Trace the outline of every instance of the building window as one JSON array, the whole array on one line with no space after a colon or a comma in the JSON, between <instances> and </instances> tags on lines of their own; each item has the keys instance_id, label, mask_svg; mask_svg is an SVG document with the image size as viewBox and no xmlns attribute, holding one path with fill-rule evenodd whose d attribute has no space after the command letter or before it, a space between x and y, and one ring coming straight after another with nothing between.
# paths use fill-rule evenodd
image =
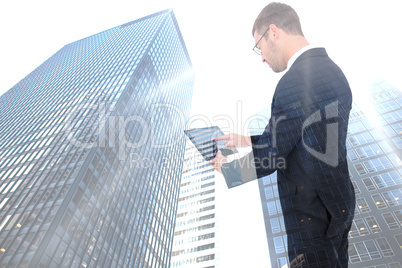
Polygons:
<instances>
[{"instance_id":1,"label":"building window","mask_svg":"<svg viewBox=\"0 0 402 268\"><path fill-rule=\"evenodd\" d=\"M276 204L275 204L276 202L274 201L270 201L272 202L267 202L268 211L269 215L273 215L277 214Z\"/></svg>"},{"instance_id":2,"label":"building window","mask_svg":"<svg viewBox=\"0 0 402 268\"><path fill-rule=\"evenodd\" d=\"M391 212L386 213L382 214L382 216L387 224L390 230L396 229L400 228L399 224L394 216Z\"/></svg>"},{"instance_id":3,"label":"building window","mask_svg":"<svg viewBox=\"0 0 402 268\"><path fill-rule=\"evenodd\" d=\"M402 139L401 137L397 137L397 138L392 139L395 144L398 148L398 149L402 149Z\"/></svg>"},{"instance_id":4,"label":"building window","mask_svg":"<svg viewBox=\"0 0 402 268\"><path fill-rule=\"evenodd\" d=\"M357 155L356 154L353 150L348 150L347 153L348 156L351 161L354 161L358 159Z\"/></svg>"},{"instance_id":5,"label":"building window","mask_svg":"<svg viewBox=\"0 0 402 268\"><path fill-rule=\"evenodd\" d=\"M358 236L364 236L369 234L369 232L365 223L363 219L355 219L352 224L351 229L349 233L350 238L352 238Z\"/></svg>"},{"instance_id":6,"label":"building window","mask_svg":"<svg viewBox=\"0 0 402 268\"><path fill-rule=\"evenodd\" d=\"M385 202L380 194L374 194L376 195L372 195L372 198L378 209L383 209L387 207L386 202Z\"/></svg>"},{"instance_id":7,"label":"building window","mask_svg":"<svg viewBox=\"0 0 402 268\"><path fill-rule=\"evenodd\" d=\"M388 157L391 161L395 167L398 167L402 165L402 162L400 158L395 154L392 154L388 155Z\"/></svg>"},{"instance_id":8,"label":"building window","mask_svg":"<svg viewBox=\"0 0 402 268\"><path fill-rule=\"evenodd\" d=\"M284 244L282 238L282 236L277 236L279 237L274 237L275 252L278 254L281 253L285 252L285 249Z\"/></svg>"},{"instance_id":9,"label":"building window","mask_svg":"<svg viewBox=\"0 0 402 268\"><path fill-rule=\"evenodd\" d=\"M376 217L370 216L368 217L365 218L365 219L372 233L378 233L382 231L378 224L376 219L374 218Z\"/></svg>"},{"instance_id":10,"label":"building window","mask_svg":"<svg viewBox=\"0 0 402 268\"><path fill-rule=\"evenodd\" d=\"M274 195L273 190L271 186L266 187L264 188L265 192L265 196L267 200L274 198Z\"/></svg>"},{"instance_id":11,"label":"building window","mask_svg":"<svg viewBox=\"0 0 402 268\"><path fill-rule=\"evenodd\" d=\"M389 206L392 207L397 205L401 205L402 203L402 189L396 189L398 190L394 190L386 192L385 192L382 194L386 201Z\"/></svg>"},{"instance_id":12,"label":"building window","mask_svg":"<svg viewBox=\"0 0 402 268\"><path fill-rule=\"evenodd\" d=\"M386 114L383 114L384 119L389 123L393 123L400 120L402 117L402 110L396 110L398 111L394 111Z\"/></svg>"},{"instance_id":13,"label":"building window","mask_svg":"<svg viewBox=\"0 0 402 268\"><path fill-rule=\"evenodd\" d=\"M396 262L392 263L388 263L388 268L402 268L401 264L399 262Z\"/></svg>"},{"instance_id":14,"label":"building window","mask_svg":"<svg viewBox=\"0 0 402 268\"><path fill-rule=\"evenodd\" d=\"M197 263L201 262L210 261L208 260L213 260L215 258L215 254L211 254L209 255L198 257L197 257L196 261Z\"/></svg>"},{"instance_id":15,"label":"building window","mask_svg":"<svg viewBox=\"0 0 402 268\"><path fill-rule=\"evenodd\" d=\"M354 146L363 145L374 141L374 140L371 135L367 132L348 137L348 140L352 146Z\"/></svg>"},{"instance_id":16,"label":"building window","mask_svg":"<svg viewBox=\"0 0 402 268\"><path fill-rule=\"evenodd\" d=\"M270 178L269 176L265 176L264 178L263 176L263 185L266 185L271 183Z\"/></svg>"},{"instance_id":17,"label":"building window","mask_svg":"<svg viewBox=\"0 0 402 268\"><path fill-rule=\"evenodd\" d=\"M211 182L203 185L201 185L201 189L215 185L215 182Z\"/></svg>"},{"instance_id":18,"label":"building window","mask_svg":"<svg viewBox=\"0 0 402 268\"><path fill-rule=\"evenodd\" d=\"M383 129L389 137L392 137L396 135L396 134L395 132L391 126L385 126Z\"/></svg>"},{"instance_id":19,"label":"building window","mask_svg":"<svg viewBox=\"0 0 402 268\"><path fill-rule=\"evenodd\" d=\"M397 124L393 124L392 127L395 131L397 133L400 135L402 134L402 123L395 123Z\"/></svg>"},{"instance_id":20,"label":"building window","mask_svg":"<svg viewBox=\"0 0 402 268\"><path fill-rule=\"evenodd\" d=\"M277 233L281 231L279 220L278 218L274 218L270 220L272 233Z\"/></svg>"},{"instance_id":21,"label":"building window","mask_svg":"<svg viewBox=\"0 0 402 268\"><path fill-rule=\"evenodd\" d=\"M382 152L378 145L376 144L372 144L370 145L369 145L359 148L356 149L356 152L360 159L362 159L382 154Z\"/></svg>"},{"instance_id":22,"label":"building window","mask_svg":"<svg viewBox=\"0 0 402 268\"><path fill-rule=\"evenodd\" d=\"M199 251L201 251L209 249L215 248L215 243L212 243L203 245L197 247L196 249L197 253Z\"/></svg>"},{"instance_id":23,"label":"building window","mask_svg":"<svg viewBox=\"0 0 402 268\"><path fill-rule=\"evenodd\" d=\"M348 133L352 134L357 133L363 131L367 130L366 129L363 124L363 123L359 121L360 122L354 122L356 123L349 124L348 129Z\"/></svg>"},{"instance_id":24,"label":"building window","mask_svg":"<svg viewBox=\"0 0 402 268\"><path fill-rule=\"evenodd\" d=\"M200 241L201 240L205 240L210 238L214 238L215 237L215 233L209 233L207 234L198 236L198 240Z\"/></svg>"},{"instance_id":25,"label":"building window","mask_svg":"<svg viewBox=\"0 0 402 268\"><path fill-rule=\"evenodd\" d=\"M393 101L390 101L382 103L376 105L375 107L379 113L382 113L391 111L399 108L398 104Z\"/></svg>"},{"instance_id":26,"label":"building window","mask_svg":"<svg viewBox=\"0 0 402 268\"><path fill-rule=\"evenodd\" d=\"M362 164L360 163L354 165L356 171L359 175L363 175L367 173L364 168Z\"/></svg>"},{"instance_id":27,"label":"building window","mask_svg":"<svg viewBox=\"0 0 402 268\"><path fill-rule=\"evenodd\" d=\"M392 165L388 159L384 156L382 157L381 157L367 161L364 162L364 166L367 168L368 172L375 172L383 170L388 168L392 168Z\"/></svg>"},{"instance_id":28,"label":"building window","mask_svg":"<svg viewBox=\"0 0 402 268\"><path fill-rule=\"evenodd\" d=\"M398 234L394 236L396 237L395 238L401 249L402 247L402 234Z\"/></svg>"},{"instance_id":29,"label":"building window","mask_svg":"<svg viewBox=\"0 0 402 268\"><path fill-rule=\"evenodd\" d=\"M282 231L285 232L286 230L284 220L284 218L285 217L281 216L279 218L281 226Z\"/></svg>"},{"instance_id":30,"label":"building window","mask_svg":"<svg viewBox=\"0 0 402 268\"><path fill-rule=\"evenodd\" d=\"M392 171L390 172L374 176L373 175L373 179L376 185L379 189L388 187L396 185L402 184L402 179L400 175L399 175L397 171Z\"/></svg>"},{"instance_id":31,"label":"building window","mask_svg":"<svg viewBox=\"0 0 402 268\"><path fill-rule=\"evenodd\" d=\"M280 200L276 200L276 204L278 212L278 213L282 213L282 208L280 202Z\"/></svg>"},{"instance_id":32,"label":"building window","mask_svg":"<svg viewBox=\"0 0 402 268\"><path fill-rule=\"evenodd\" d=\"M354 263L372 260L381 258L381 256L376 245L373 240L369 240L365 241L356 243L350 245L350 252L349 250L350 258L351 262Z\"/></svg>"},{"instance_id":33,"label":"building window","mask_svg":"<svg viewBox=\"0 0 402 268\"><path fill-rule=\"evenodd\" d=\"M271 183L277 183L277 172L272 173L271 175L269 175L271 179Z\"/></svg>"},{"instance_id":34,"label":"building window","mask_svg":"<svg viewBox=\"0 0 402 268\"><path fill-rule=\"evenodd\" d=\"M393 256L395 255L392 250L386 238L379 238L377 239L376 240L377 244L378 244L382 254L384 257L388 257Z\"/></svg>"},{"instance_id":35,"label":"building window","mask_svg":"<svg viewBox=\"0 0 402 268\"><path fill-rule=\"evenodd\" d=\"M361 192L356 182L354 181L352 181L352 184L354 188L355 194L360 194Z\"/></svg>"},{"instance_id":36,"label":"building window","mask_svg":"<svg viewBox=\"0 0 402 268\"><path fill-rule=\"evenodd\" d=\"M376 189L376 188L373 183L371 179L369 178L365 178L364 180L363 178L363 183L364 183L368 191L372 191Z\"/></svg>"},{"instance_id":37,"label":"building window","mask_svg":"<svg viewBox=\"0 0 402 268\"><path fill-rule=\"evenodd\" d=\"M382 141L377 144L379 144L381 148L384 152L385 153L391 152L393 150L391 146L389 145L387 141Z\"/></svg>"},{"instance_id":38,"label":"building window","mask_svg":"<svg viewBox=\"0 0 402 268\"><path fill-rule=\"evenodd\" d=\"M358 198L356 201L359 209L361 213L363 213L371 211L365 199L366 198Z\"/></svg>"},{"instance_id":39,"label":"building window","mask_svg":"<svg viewBox=\"0 0 402 268\"><path fill-rule=\"evenodd\" d=\"M282 258L278 258L278 266L279 268L283 268L288 267L287 262L287 258L285 257L280 257Z\"/></svg>"},{"instance_id":40,"label":"building window","mask_svg":"<svg viewBox=\"0 0 402 268\"><path fill-rule=\"evenodd\" d=\"M398 210L395 210L393 213L401 226L402 224L402 209Z\"/></svg>"},{"instance_id":41,"label":"building window","mask_svg":"<svg viewBox=\"0 0 402 268\"><path fill-rule=\"evenodd\" d=\"M384 135L382 131L380 130L382 129L375 129L371 131L370 130L370 134L374 137L373 138L378 141L379 140L383 140Z\"/></svg>"}]
</instances>

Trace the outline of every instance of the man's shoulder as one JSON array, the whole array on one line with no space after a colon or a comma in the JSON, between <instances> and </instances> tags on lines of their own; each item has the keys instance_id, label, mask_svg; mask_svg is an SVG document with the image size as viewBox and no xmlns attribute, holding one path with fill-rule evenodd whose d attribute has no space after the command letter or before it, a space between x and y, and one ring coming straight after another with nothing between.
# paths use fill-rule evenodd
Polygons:
<instances>
[{"instance_id":1,"label":"man's shoulder","mask_svg":"<svg viewBox=\"0 0 402 268\"><path fill-rule=\"evenodd\" d=\"M342 72L340 68L331 60L326 51L325 48L319 47L307 50L298 57L290 68L283 76L278 85L281 83L296 83L298 84L302 81L306 81L306 80L323 78L328 76L335 75L335 73Z\"/></svg>"},{"instance_id":2,"label":"man's shoulder","mask_svg":"<svg viewBox=\"0 0 402 268\"><path fill-rule=\"evenodd\" d=\"M302 70L306 71L310 70L314 70L315 72L324 71L326 67L329 67L335 64L329 57L325 49L321 47L319 48L315 48L308 50L303 53L296 59L294 63L288 71L289 74L291 75L298 71Z\"/></svg>"},{"instance_id":3,"label":"man's shoulder","mask_svg":"<svg viewBox=\"0 0 402 268\"><path fill-rule=\"evenodd\" d=\"M323 57L327 57L328 59L328 55L325 48L323 47L315 47L310 49L309 49L301 54L295 61L295 63L302 61L307 58Z\"/></svg>"},{"instance_id":4,"label":"man's shoulder","mask_svg":"<svg viewBox=\"0 0 402 268\"><path fill-rule=\"evenodd\" d=\"M325 91L329 88L339 88L340 84L344 87L349 87L346 78L341 70L329 57L325 49L323 48L313 48L306 51L299 56L291 67L283 76L278 83L276 93L282 96L286 96L290 94L297 94L297 93L305 95L305 92L314 93L318 93L318 91ZM345 83L338 83L342 80Z\"/></svg>"}]
</instances>

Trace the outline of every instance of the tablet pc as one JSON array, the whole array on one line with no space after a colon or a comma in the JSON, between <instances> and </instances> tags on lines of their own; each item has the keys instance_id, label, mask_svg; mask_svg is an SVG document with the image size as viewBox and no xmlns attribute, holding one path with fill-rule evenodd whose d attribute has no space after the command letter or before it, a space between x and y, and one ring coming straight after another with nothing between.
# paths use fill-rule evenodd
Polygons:
<instances>
[{"instance_id":1,"label":"tablet pc","mask_svg":"<svg viewBox=\"0 0 402 268\"><path fill-rule=\"evenodd\" d=\"M204 128L199 128L187 130L184 131L185 133L206 161L209 161L215 158L216 155L219 150L221 151L222 155L226 156L232 154L237 153L237 149L229 149L224 145L226 140L219 141L215 141L214 138L219 137L224 135L220 128L216 126Z\"/></svg>"}]
</instances>

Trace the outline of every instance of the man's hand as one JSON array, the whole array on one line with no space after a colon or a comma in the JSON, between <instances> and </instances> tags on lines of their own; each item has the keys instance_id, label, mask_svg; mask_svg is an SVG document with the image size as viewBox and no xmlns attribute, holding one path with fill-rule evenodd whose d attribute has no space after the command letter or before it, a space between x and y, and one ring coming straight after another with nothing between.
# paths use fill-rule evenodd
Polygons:
<instances>
[{"instance_id":1,"label":"man's hand","mask_svg":"<svg viewBox=\"0 0 402 268\"><path fill-rule=\"evenodd\" d=\"M221 152L222 151L218 151L215 158L209 161L209 163L213 166L215 170L222 174L221 168L224 163L227 163L227 157L223 156Z\"/></svg>"},{"instance_id":2,"label":"man's hand","mask_svg":"<svg viewBox=\"0 0 402 268\"><path fill-rule=\"evenodd\" d=\"M225 145L228 149L233 149L238 148L251 146L251 138L248 136L244 136L232 133L219 137L215 138L214 140L218 141L222 140L226 140Z\"/></svg>"}]
</instances>

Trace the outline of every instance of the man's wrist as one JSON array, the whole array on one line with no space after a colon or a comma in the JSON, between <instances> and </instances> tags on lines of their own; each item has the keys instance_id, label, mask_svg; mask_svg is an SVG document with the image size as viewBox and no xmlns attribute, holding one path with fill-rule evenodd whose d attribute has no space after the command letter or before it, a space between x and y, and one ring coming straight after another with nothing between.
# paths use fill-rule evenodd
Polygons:
<instances>
[{"instance_id":1,"label":"man's wrist","mask_svg":"<svg viewBox=\"0 0 402 268\"><path fill-rule=\"evenodd\" d=\"M251 136L245 136L245 140L246 146L252 146Z\"/></svg>"}]
</instances>

